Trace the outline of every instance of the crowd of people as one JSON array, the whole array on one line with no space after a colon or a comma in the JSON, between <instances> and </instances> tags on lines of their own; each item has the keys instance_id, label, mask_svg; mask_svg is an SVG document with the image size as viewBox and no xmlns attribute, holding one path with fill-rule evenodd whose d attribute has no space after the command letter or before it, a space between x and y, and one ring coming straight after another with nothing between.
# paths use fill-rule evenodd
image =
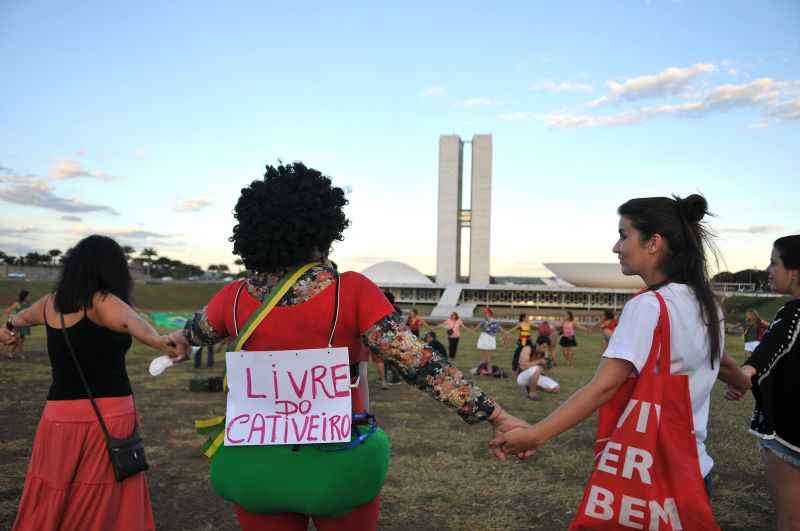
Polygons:
<instances>
[{"instance_id":1,"label":"crowd of people","mask_svg":"<svg viewBox=\"0 0 800 531\"><path fill-rule=\"evenodd\" d=\"M369 418L367 359L392 366L404 380L472 424L488 424L492 431L488 446L497 459L526 459L618 396L628 385L652 371L654 340L666 341L671 357L661 371L684 377L693 451L688 454L686 484L697 481L710 496L713 461L706 448L711 390L718 378L727 385L726 397L735 401L752 391L756 404L750 429L759 440L780 530L798 529L800 521L800 433L792 407L800 398L798 329L800 318L800 235L775 240L768 272L775 290L792 297L768 326L752 311L744 334L749 357L741 368L726 353L723 314L712 292L706 268L709 236L702 221L709 211L704 197L632 199L619 206L619 236L613 248L624 274L640 276L648 288L628 301L618 318L609 312L598 325L604 338L603 352L593 379L533 426L512 415L465 376L454 363L464 329L476 332L480 360L476 376L495 375L492 356L511 334L518 333L510 364L518 385L529 399L540 400L540 392L558 392L561 386L547 373L560 362L569 366L574 359L578 331L586 328L568 311L559 322L535 322L523 313L516 324L505 331L490 308L483 308L483 320L471 327L456 313L432 327L413 309L405 318L377 286L359 273L340 271L327 255L349 223L344 213L345 193L317 170L297 163L268 167L264 177L243 188L234 210L233 247L251 275L227 284L180 330L161 335L131 307L132 281L122 248L109 237L93 235L81 240L67 255L55 290L26 307L27 293L10 310L0 336L2 344L20 346L29 326L44 326L53 379L36 433L14 530L71 529L106 530L153 530L152 504L143 470L118 482L110 464L105 428L116 439L137 434L138 417L124 361L134 339L179 361L188 359L191 349L235 339L242 352L347 347L353 420ZM318 530L374 530L378 517L388 451L371 454L377 462L368 497L354 501L353 493L335 489L325 494L333 509L320 515L307 509L306 501L288 496L284 511L254 511L253 496L279 496L295 478L276 478L270 493L262 481L247 488L247 500L223 493L220 485L244 480L243 469L269 466L269 447L211 446L204 453L212 458L212 485L232 504L242 529L307 529L311 518ZM374 429L357 433L347 450L352 451L376 436ZM319 462L323 469L336 466L332 451ZM385 366L378 365L379 384L386 385ZM440 327L447 332L447 348L436 336Z\"/></svg>"}]
</instances>

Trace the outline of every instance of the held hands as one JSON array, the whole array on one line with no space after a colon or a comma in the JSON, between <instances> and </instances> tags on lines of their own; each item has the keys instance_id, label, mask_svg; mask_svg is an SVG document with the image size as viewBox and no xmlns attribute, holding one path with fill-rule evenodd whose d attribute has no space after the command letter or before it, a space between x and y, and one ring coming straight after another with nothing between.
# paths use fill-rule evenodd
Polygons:
<instances>
[{"instance_id":1,"label":"held hands","mask_svg":"<svg viewBox=\"0 0 800 531\"><path fill-rule=\"evenodd\" d=\"M499 460L505 461L510 453L521 459L526 459L535 452L523 450L512 452L501 443L495 444L498 441L505 441L505 437L510 433L517 431L526 431L530 426L527 422L509 414L498 405L496 411L489 420L494 430L494 438L489 444L490 451Z\"/></svg>"},{"instance_id":2,"label":"held hands","mask_svg":"<svg viewBox=\"0 0 800 531\"><path fill-rule=\"evenodd\" d=\"M159 349L169 355L174 364L189 359L189 353L191 350L191 346L185 338L181 330L175 330L169 334L161 336L160 338L163 343L164 347Z\"/></svg>"},{"instance_id":3,"label":"held hands","mask_svg":"<svg viewBox=\"0 0 800 531\"><path fill-rule=\"evenodd\" d=\"M747 394L747 389L740 388L727 384L724 394L724 399L731 401L738 401L742 399Z\"/></svg>"},{"instance_id":4,"label":"held hands","mask_svg":"<svg viewBox=\"0 0 800 531\"><path fill-rule=\"evenodd\" d=\"M16 333L7 329L6 327L0 327L0 342L4 345L13 345L18 341L18 337Z\"/></svg>"},{"instance_id":5,"label":"held hands","mask_svg":"<svg viewBox=\"0 0 800 531\"><path fill-rule=\"evenodd\" d=\"M752 387L751 381L753 376L755 375L757 371L753 366L745 365L739 369L744 377L741 379L747 383L742 386L727 385L724 395L725 399L732 401L736 401L741 400Z\"/></svg>"},{"instance_id":6,"label":"held hands","mask_svg":"<svg viewBox=\"0 0 800 531\"><path fill-rule=\"evenodd\" d=\"M496 437L488 444L497 457L504 461L504 457L498 456L498 451L503 455L515 455L521 459L526 459L538 451L545 441L536 425L527 425L523 426L517 426L498 435L498 430L495 431Z\"/></svg>"}]
</instances>

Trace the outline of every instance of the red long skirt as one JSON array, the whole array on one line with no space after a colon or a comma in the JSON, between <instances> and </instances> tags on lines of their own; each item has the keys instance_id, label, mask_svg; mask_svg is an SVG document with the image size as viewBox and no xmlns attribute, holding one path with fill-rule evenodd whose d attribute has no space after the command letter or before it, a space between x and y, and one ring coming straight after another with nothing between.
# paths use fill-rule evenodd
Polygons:
<instances>
[{"instance_id":1,"label":"red long skirt","mask_svg":"<svg viewBox=\"0 0 800 531\"><path fill-rule=\"evenodd\" d=\"M115 480L105 444L103 433L89 400L47 401L36 433L19 510L13 527L13 531L69 531L73 530L90 531L142 531L155 529L149 493L144 472L119 482ZM136 414L132 397L101 398L96 401L112 437L126 437L130 435L135 425Z\"/></svg>"}]
</instances>

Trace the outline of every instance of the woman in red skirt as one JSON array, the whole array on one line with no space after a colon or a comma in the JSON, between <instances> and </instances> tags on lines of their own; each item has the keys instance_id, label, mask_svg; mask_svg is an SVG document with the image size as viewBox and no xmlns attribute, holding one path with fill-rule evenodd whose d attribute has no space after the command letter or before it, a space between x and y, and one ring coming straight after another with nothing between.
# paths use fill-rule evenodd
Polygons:
<instances>
[{"instance_id":1,"label":"woman in red skirt","mask_svg":"<svg viewBox=\"0 0 800 531\"><path fill-rule=\"evenodd\" d=\"M109 237L93 235L82 240L68 253L55 292L44 296L26 310L12 316L0 332L0 341L12 345L17 339L17 327L45 325L53 379L35 437L14 531L80 530L85 531L139 531L155 529L145 473L138 473L120 482L115 480L104 436L64 336L66 332L93 396L111 436L121 438L130 436L136 424L136 412L125 364L125 355L132 343L131 335L151 347L173 355L177 354L166 336L161 336L128 305L132 282L123 250Z\"/></svg>"},{"instance_id":2,"label":"woman in red skirt","mask_svg":"<svg viewBox=\"0 0 800 531\"><path fill-rule=\"evenodd\" d=\"M286 166L268 167L264 178L243 189L234 211L237 222L233 230L234 253L240 256L251 275L244 280L235 281L222 288L183 330L172 334L170 338L184 346L210 344L238 335L250 317L279 286L279 281L287 274L310 262L317 262L299 278L249 337L245 351L272 351L319 348L324 345L348 348L352 376L361 375L358 386L351 395L353 413L368 411L366 367L367 357L361 345L395 364L405 380L454 410L468 423L489 422L498 434L525 423L509 415L489 397L465 379L460 371L443 357L434 353L415 336L378 287L363 275L353 272L338 273L335 264L328 259L331 243L342 239L342 233L349 223L343 211L346 202L344 192L318 171L297 162ZM235 503L235 508L242 530L307 530L310 515L294 512L256 514ZM377 497L337 517L313 517L317 530L375 530L381 498ZM247 452L247 447L227 446L226 451Z\"/></svg>"}]
</instances>

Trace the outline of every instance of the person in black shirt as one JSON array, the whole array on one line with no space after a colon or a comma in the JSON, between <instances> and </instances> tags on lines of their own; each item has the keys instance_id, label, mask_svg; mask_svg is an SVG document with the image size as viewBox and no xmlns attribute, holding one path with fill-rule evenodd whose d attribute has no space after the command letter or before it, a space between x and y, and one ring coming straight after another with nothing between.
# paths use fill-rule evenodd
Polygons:
<instances>
[{"instance_id":1,"label":"person in black shirt","mask_svg":"<svg viewBox=\"0 0 800 531\"><path fill-rule=\"evenodd\" d=\"M124 359L134 337L146 345L178 359L184 352L167 336L161 335L129 305L133 283L123 251L115 241L105 236L93 235L78 242L67 255L54 292L44 296L28 308L11 316L0 332L0 343L13 344L19 337L17 330L22 327L45 325L47 349L51 364L52 380L43 414L38 426L14 528L19 531L45 528L118 529L154 529L150 497L143 472L128 477L122 486L116 481L109 461L108 450L97 416L102 415L112 437L129 437L137 424L137 415Z\"/></svg>"},{"instance_id":2,"label":"person in black shirt","mask_svg":"<svg viewBox=\"0 0 800 531\"><path fill-rule=\"evenodd\" d=\"M776 509L779 530L800 529L800 429L797 416L797 406L800 402L800 387L797 382L800 378L800 332L800 235L781 237L775 241L768 270L770 282L775 292L792 295L792 299L778 311L763 339L742 367L742 371L751 378L752 390L756 403L751 423L751 432L759 437L771 495Z\"/></svg>"}]
</instances>

